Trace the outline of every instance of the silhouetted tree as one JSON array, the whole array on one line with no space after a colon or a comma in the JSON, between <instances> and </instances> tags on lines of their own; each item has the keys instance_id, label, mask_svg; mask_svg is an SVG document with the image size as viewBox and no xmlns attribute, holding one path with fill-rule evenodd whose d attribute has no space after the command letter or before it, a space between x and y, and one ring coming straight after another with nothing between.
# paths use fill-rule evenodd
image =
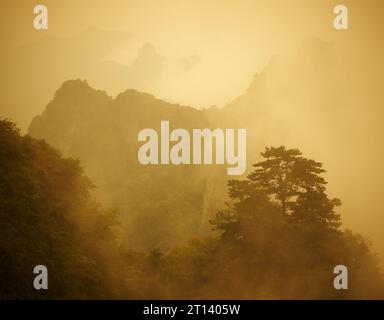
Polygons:
<instances>
[{"instance_id":1,"label":"silhouetted tree","mask_svg":"<svg viewBox=\"0 0 384 320\"><path fill-rule=\"evenodd\" d=\"M340 205L340 200L336 199L329 199L327 195L325 186L327 183L321 175L326 171L322 168L322 164L313 160L304 158L299 150L295 149L287 149L283 146L266 148L261 154L266 160L254 164L255 170L248 176L246 181L238 181L234 180L229 182L231 197L240 199L246 197L252 197L256 192L261 192L267 195L270 200L276 202L280 207L284 215L289 215L298 221L306 221L321 222L326 224L330 227L337 228L340 224L340 217L334 211L334 207Z\"/></svg>"},{"instance_id":2,"label":"silhouetted tree","mask_svg":"<svg viewBox=\"0 0 384 320\"><path fill-rule=\"evenodd\" d=\"M304 158L299 150L282 147L268 147L262 154L264 160L255 164L255 170L248 175L246 180L232 180L228 181L230 201L226 210L219 211L211 222L215 230L221 231L221 235L216 254L216 259L226 264L222 277L229 287L242 283L238 297L323 298L360 297L366 295L377 296L379 288L383 288L376 258L370 251L369 243L360 236L340 230L340 217L333 209L341 203L338 199L330 199L326 193L326 182L321 175L324 171L320 163ZM334 265L346 264L351 272L351 282L357 286L348 292L336 292L332 285ZM363 293L362 288L371 288Z\"/></svg>"}]
</instances>

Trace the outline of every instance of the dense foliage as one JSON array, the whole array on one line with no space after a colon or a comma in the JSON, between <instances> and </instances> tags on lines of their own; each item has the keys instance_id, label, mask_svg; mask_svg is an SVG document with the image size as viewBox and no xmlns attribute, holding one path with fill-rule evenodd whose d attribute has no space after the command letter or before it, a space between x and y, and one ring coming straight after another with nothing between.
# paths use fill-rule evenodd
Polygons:
<instances>
[{"instance_id":1,"label":"dense foliage","mask_svg":"<svg viewBox=\"0 0 384 320\"><path fill-rule=\"evenodd\" d=\"M102 210L92 199L90 191L93 184L84 176L77 160L62 158L59 153L44 142L20 135L12 122L0 120L0 282L0 298L27 298L42 297L46 298L89 297L109 296L113 293L107 290L115 280L109 265L117 247L113 228L116 223L115 212ZM37 292L32 285L34 276L33 267L40 264L47 266L49 273L49 290Z\"/></svg>"},{"instance_id":2,"label":"dense foliage","mask_svg":"<svg viewBox=\"0 0 384 320\"><path fill-rule=\"evenodd\" d=\"M11 121L0 119L0 298L273 298L291 299L296 298L383 298L383 282L375 255L371 251L368 242L357 234L341 230L340 218L334 209L341 204L339 200L329 198L326 192L326 182L321 175L324 171L321 164L306 158L297 149L267 148L262 154L264 160L254 165L254 169L245 180L229 180L229 194L231 201L227 203L227 209L219 211L210 223L215 230L211 237L201 237L163 252L156 248L148 252L129 251L120 245L123 231L117 224L117 211L102 209L93 198L92 185L76 160L64 158L44 141L21 135ZM33 267L39 264L47 265L49 272L49 290L33 290ZM349 272L349 290L334 290L332 283L334 278L333 267L340 264L347 265Z\"/></svg>"}]
</instances>

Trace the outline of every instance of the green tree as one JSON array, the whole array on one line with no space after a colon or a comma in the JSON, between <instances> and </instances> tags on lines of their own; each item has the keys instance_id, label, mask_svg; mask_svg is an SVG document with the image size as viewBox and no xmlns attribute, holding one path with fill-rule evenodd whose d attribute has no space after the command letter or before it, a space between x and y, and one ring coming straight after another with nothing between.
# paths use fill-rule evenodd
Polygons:
<instances>
[{"instance_id":1,"label":"green tree","mask_svg":"<svg viewBox=\"0 0 384 320\"><path fill-rule=\"evenodd\" d=\"M257 190L264 192L271 200L276 201L281 208L283 214L292 216L296 221L309 221L325 223L330 227L337 228L340 226L340 219L339 215L335 213L334 208L340 205L340 200L328 198L325 187L327 183L321 175L325 171L320 163L310 159L304 158L299 150L295 149L287 149L283 146L266 148L261 154L265 160L254 164L255 169L248 177L248 182L250 192ZM238 183L232 181L232 185Z\"/></svg>"}]
</instances>

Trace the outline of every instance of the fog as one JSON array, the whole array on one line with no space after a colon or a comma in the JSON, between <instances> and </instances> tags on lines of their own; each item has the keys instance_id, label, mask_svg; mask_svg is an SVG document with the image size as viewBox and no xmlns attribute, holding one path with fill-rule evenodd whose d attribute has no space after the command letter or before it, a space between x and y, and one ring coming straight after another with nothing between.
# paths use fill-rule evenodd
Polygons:
<instances>
[{"instance_id":1,"label":"fog","mask_svg":"<svg viewBox=\"0 0 384 320\"><path fill-rule=\"evenodd\" d=\"M258 154L268 145L286 145L299 148L308 156L322 162L327 170L330 194L342 200L341 212L343 225L372 239L374 249L384 256L383 187L384 171L382 165L384 158L383 139L383 77L384 73L382 32L384 25L384 4L380 1L343 1L349 10L350 30L337 32L332 26L334 1L182 1L106 1L102 3L88 0L78 1L45 1L49 11L49 28L45 32L32 29L34 1L14 1L4 0L1 4L0 34L1 48L0 58L2 98L0 102L0 115L13 119L25 133L34 117L41 113L64 81L77 78L86 79L90 86L106 91L112 97L129 88L150 93L161 99L201 109L217 106L225 110L221 120L228 124L233 120L238 127L247 126L250 140L249 164L257 161Z\"/></svg>"}]
</instances>

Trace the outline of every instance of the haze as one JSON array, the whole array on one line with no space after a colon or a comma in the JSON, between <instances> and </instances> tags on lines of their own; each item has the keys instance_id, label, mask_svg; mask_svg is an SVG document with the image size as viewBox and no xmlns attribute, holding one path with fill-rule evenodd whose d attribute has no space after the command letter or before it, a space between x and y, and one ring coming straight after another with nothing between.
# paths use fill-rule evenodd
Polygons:
<instances>
[{"instance_id":1,"label":"haze","mask_svg":"<svg viewBox=\"0 0 384 320\"><path fill-rule=\"evenodd\" d=\"M111 0L107 2L81 1L45 1L49 11L49 30L37 31L32 28L34 1L6 1L1 2L0 39L2 48L0 55L2 98L0 104L1 115L14 119L25 132L33 117L41 113L56 91L65 80L79 78L86 79L91 86L103 90L113 96L130 87L150 93L161 99L204 109L213 105L225 106L248 89L256 74L261 74L275 55L286 56L296 55L307 38L316 38L336 46L342 53L339 58L345 74L339 79L327 79L327 75L312 87L334 80L335 89L334 96L320 98L337 100L337 80L349 78L349 74L363 74L359 81L354 79L342 90L351 90L353 109L341 111L339 115L347 119L346 125L341 125L324 110L317 122L303 124L301 117L291 111L275 114L282 123L292 123L301 139L285 139L284 143L302 143L294 146L309 152L308 156L324 162L333 195L343 200L342 214L344 225L372 239L377 250L384 256L382 189L383 168L382 111L383 44L382 39L384 4L380 1L342 1L349 9L350 30L346 31L333 30L333 7L340 2L327 0L307 1L124 1ZM326 135L321 142L306 135L305 128L316 127ZM277 125L267 140L279 143L282 132ZM336 138L345 146L345 150L329 147ZM358 178L348 180L349 174L340 167L347 167L351 175L356 174ZM327 128L323 126L324 119L329 119ZM336 137L330 128L338 128ZM308 95L308 101L319 98ZM359 157L350 160L353 152ZM278 101L284 101L283 93Z\"/></svg>"}]
</instances>

